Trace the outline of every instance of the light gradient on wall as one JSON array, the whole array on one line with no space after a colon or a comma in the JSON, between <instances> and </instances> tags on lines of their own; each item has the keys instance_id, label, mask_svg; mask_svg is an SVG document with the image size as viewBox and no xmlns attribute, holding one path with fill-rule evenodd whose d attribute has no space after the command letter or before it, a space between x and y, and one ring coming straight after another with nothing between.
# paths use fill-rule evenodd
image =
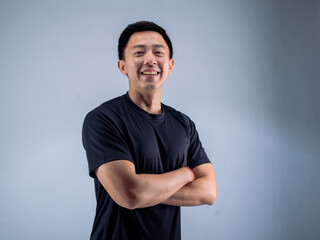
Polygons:
<instances>
[{"instance_id":1,"label":"light gradient on wall","mask_svg":"<svg viewBox=\"0 0 320 240\"><path fill-rule=\"evenodd\" d=\"M127 24L143 19L155 21L167 30L173 42L175 63L174 72L166 81L162 101L189 115L195 121L204 146L215 168L218 187L218 198L214 206L182 208L182 235L184 240L306 239L320 239L320 190L318 186L320 165L320 76L319 48L320 10L319 1L274 1L233 0L221 1L171 1L167 0L157 1L72 1L1 0L0 5L0 113L1 117L0 132L0 193L0 240L71 239L88 239L93 221L95 206L93 183L88 175L85 155L81 141L81 129L84 116L90 110L105 101L122 94L127 90L127 80L117 71L117 38Z\"/></svg>"}]
</instances>

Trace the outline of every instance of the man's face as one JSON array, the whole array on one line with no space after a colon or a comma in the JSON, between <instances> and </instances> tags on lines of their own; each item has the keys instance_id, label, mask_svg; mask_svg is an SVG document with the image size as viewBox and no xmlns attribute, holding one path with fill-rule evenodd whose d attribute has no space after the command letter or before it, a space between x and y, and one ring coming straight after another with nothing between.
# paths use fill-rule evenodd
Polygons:
<instances>
[{"instance_id":1,"label":"man's face","mask_svg":"<svg viewBox=\"0 0 320 240\"><path fill-rule=\"evenodd\" d=\"M172 71L174 60L169 58L169 49L161 34L153 31L144 31L135 33L131 36L124 51L124 60L118 60L118 66L121 72L129 77L129 89L141 91L150 90L161 89L164 82L167 77Z\"/></svg>"}]
</instances>

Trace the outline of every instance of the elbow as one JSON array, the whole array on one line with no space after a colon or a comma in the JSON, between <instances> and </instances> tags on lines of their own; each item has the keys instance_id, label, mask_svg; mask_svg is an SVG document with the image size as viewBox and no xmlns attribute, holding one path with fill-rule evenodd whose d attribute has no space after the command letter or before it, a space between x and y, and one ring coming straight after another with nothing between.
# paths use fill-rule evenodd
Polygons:
<instances>
[{"instance_id":1,"label":"elbow","mask_svg":"<svg viewBox=\"0 0 320 240\"><path fill-rule=\"evenodd\" d=\"M122 199L119 199L115 200L114 198L114 200L118 205L122 207L130 210L134 210L134 209L138 208L139 204L139 202L136 196L133 196L130 195L122 197Z\"/></svg>"},{"instance_id":2,"label":"elbow","mask_svg":"<svg viewBox=\"0 0 320 240\"><path fill-rule=\"evenodd\" d=\"M141 196L143 196L136 191L135 192L131 192L131 193L127 200L126 207L127 209L132 210L139 208L143 205L143 200Z\"/></svg>"},{"instance_id":3,"label":"elbow","mask_svg":"<svg viewBox=\"0 0 320 240\"><path fill-rule=\"evenodd\" d=\"M211 194L209 197L207 204L209 205L213 205L214 204L216 200L216 196L218 195L214 194Z\"/></svg>"},{"instance_id":4,"label":"elbow","mask_svg":"<svg viewBox=\"0 0 320 240\"><path fill-rule=\"evenodd\" d=\"M126 189L125 191L121 191L117 193L119 194L112 194L111 192L110 196L115 203L121 207L131 210L133 210L137 208L139 206L140 202L139 197L138 199L138 194L136 194L132 191Z\"/></svg>"},{"instance_id":5,"label":"elbow","mask_svg":"<svg viewBox=\"0 0 320 240\"><path fill-rule=\"evenodd\" d=\"M119 201L118 205L120 205L120 206L130 210L133 210L137 208L141 207L142 203L142 194L135 188L129 188L131 189L127 189L126 193L123 195L121 201Z\"/></svg>"},{"instance_id":6,"label":"elbow","mask_svg":"<svg viewBox=\"0 0 320 240\"><path fill-rule=\"evenodd\" d=\"M213 205L215 203L217 196L217 190L216 188L212 188L210 192L209 190L206 201L206 204L211 205Z\"/></svg>"},{"instance_id":7,"label":"elbow","mask_svg":"<svg viewBox=\"0 0 320 240\"><path fill-rule=\"evenodd\" d=\"M135 200L129 200L125 202L124 202L121 204L119 204L120 206L129 210L133 210L137 208L138 206L138 205Z\"/></svg>"}]
</instances>

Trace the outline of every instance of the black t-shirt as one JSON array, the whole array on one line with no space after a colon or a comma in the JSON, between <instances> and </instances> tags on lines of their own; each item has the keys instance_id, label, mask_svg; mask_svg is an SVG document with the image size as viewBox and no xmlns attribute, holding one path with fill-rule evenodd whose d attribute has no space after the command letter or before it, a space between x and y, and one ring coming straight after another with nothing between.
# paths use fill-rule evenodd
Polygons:
<instances>
[{"instance_id":1,"label":"black t-shirt","mask_svg":"<svg viewBox=\"0 0 320 240\"><path fill-rule=\"evenodd\" d=\"M161 104L163 114L150 114L137 106L127 94L113 99L104 103L87 114L83 127L83 144L86 151L90 176L94 178L97 203L96 214L90 239L119 239L123 240L132 239L172 240L181 239L180 216L180 207L159 204L151 207L131 210L119 206L110 196L95 176L94 170L104 163L115 160L128 160L134 164L137 174L142 173L159 174L178 169L186 165L193 168L201 164L210 162L200 142L194 123L185 115L168 106Z\"/></svg>"}]
</instances>

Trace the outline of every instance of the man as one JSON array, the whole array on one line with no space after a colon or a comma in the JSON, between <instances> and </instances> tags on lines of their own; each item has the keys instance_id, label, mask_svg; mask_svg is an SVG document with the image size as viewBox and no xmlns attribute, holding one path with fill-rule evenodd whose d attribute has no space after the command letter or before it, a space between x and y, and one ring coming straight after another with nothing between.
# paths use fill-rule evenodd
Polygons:
<instances>
[{"instance_id":1,"label":"man","mask_svg":"<svg viewBox=\"0 0 320 240\"><path fill-rule=\"evenodd\" d=\"M153 239L169 240L181 239L180 216L180 206L193 206L214 203L217 191L213 168L200 142L194 123L185 115L168 106L162 104L160 100L163 83L172 70L174 65L172 44L164 29L152 22L138 22L128 26L122 33L119 39L118 52L119 56L118 67L121 73L128 77L129 89L127 93L104 103L86 115L83 127L83 143L87 155L90 176L94 178L97 203L96 214L90 239Z\"/></svg>"}]
</instances>

